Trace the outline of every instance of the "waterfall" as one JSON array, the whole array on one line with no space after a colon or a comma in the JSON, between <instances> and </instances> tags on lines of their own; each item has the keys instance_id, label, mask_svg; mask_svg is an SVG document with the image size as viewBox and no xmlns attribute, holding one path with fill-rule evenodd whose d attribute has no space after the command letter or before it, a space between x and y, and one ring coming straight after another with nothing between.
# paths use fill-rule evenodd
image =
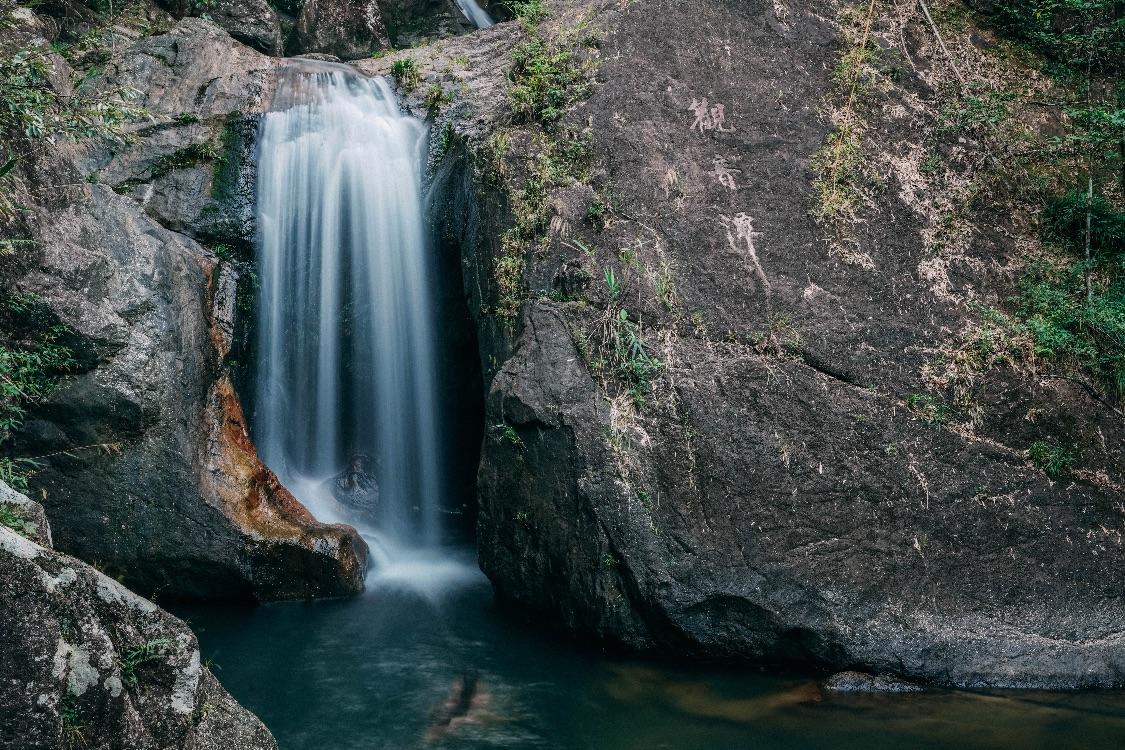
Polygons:
<instances>
[{"instance_id":1,"label":"waterfall","mask_svg":"<svg viewBox=\"0 0 1125 750\"><path fill-rule=\"evenodd\" d=\"M422 206L422 173L428 132L422 122L403 113L385 79L367 79L340 65L304 63L285 68L274 101L260 127L257 196L259 289L253 434L264 461L321 521L352 523L370 540L377 558L387 541L410 548L431 548L440 543L443 484L441 445L436 407L433 283Z\"/></svg>"},{"instance_id":2,"label":"waterfall","mask_svg":"<svg viewBox=\"0 0 1125 750\"><path fill-rule=\"evenodd\" d=\"M489 14L479 6L475 0L456 0L456 4L465 16L468 19L480 29L489 27L495 24Z\"/></svg>"}]
</instances>

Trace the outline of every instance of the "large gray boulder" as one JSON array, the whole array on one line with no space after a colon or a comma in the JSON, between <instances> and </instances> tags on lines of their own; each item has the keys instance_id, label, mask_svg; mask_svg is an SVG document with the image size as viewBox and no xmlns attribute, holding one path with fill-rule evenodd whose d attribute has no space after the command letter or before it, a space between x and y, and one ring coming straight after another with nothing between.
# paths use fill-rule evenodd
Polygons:
<instances>
[{"instance_id":1,"label":"large gray boulder","mask_svg":"<svg viewBox=\"0 0 1125 750\"><path fill-rule=\"evenodd\" d=\"M201 661L197 639L185 624L83 562L45 547L0 524L0 716L0 748L7 750L51 750L80 747L95 750L225 750L236 747L246 750L276 750L276 743L261 721L231 698ZM24 497L20 504L34 506Z\"/></svg>"},{"instance_id":2,"label":"large gray boulder","mask_svg":"<svg viewBox=\"0 0 1125 750\"><path fill-rule=\"evenodd\" d=\"M368 57L378 50L385 49L389 44L378 0L304 0L296 24L296 52L330 54L345 60L350 60Z\"/></svg>"},{"instance_id":3,"label":"large gray boulder","mask_svg":"<svg viewBox=\"0 0 1125 750\"><path fill-rule=\"evenodd\" d=\"M988 336L980 305L1008 309L1019 282L1019 253L1037 242L1026 207L1000 187L943 204L960 185L1007 185L986 145L941 128L945 102L936 95L958 84L918 18L904 31L912 62L894 57L902 42L891 19L880 16L871 27L887 69L855 101L866 121L856 219L843 243L810 215L818 206L816 155L835 128L825 108L842 101L831 75L844 51L836 46L848 17L831 3L644 0L629 4L561 2L542 31L577 53L573 67L600 55L591 97L545 134L506 117L503 51L483 56L505 29L450 42L417 61L425 67L421 91L438 82L458 92L444 137L443 235L463 253L465 292L475 310L488 394L484 449L478 478L480 563L500 596L574 632L640 649L742 662L798 663L951 685L1073 688L1121 686L1125 669L1125 548L1121 543L1125 425L1114 412L1041 362L984 361L981 347L1019 345ZM530 207L517 205L545 142L578 153L582 137L591 140L592 162L576 179L555 178ZM1064 440L1081 448L1082 465L1065 478L1051 477L1027 458L1036 440ZM625 376L634 333L663 367L634 394ZM514 320L498 320L499 276L520 263L523 305ZM515 259L500 238L544 206L543 236ZM596 21L580 45L568 22L590 10ZM925 153L940 155L942 173L931 177L917 166ZM977 64L999 71L1011 62L980 59ZM603 281L607 267L616 273L617 291ZM989 55L966 41L961 54Z\"/></svg>"},{"instance_id":4,"label":"large gray boulder","mask_svg":"<svg viewBox=\"0 0 1125 750\"><path fill-rule=\"evenodd\" d=\"M158 4L178 18L193 16L205 16L239 41L265 54L279 56L285 51L280 17L276 9L266 0L157 0Z\"/></svg>"}]
</instances>

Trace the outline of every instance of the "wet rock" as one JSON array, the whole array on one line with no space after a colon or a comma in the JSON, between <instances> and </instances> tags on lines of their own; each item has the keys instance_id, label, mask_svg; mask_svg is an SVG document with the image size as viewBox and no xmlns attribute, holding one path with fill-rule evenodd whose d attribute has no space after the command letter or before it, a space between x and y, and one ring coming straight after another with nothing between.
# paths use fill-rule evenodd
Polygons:
<instances>
[{"instance_id":1,"label":"wet rock","mask_svg":"<svg viewBox=\"0 0 1125 750\"><path fill-rule=\"evenodd\" d=\"M81 561L48 549L0 525L0 715L0 747L27 750L55 750L63 747L216 749L237 747L249 750L276 750L276 743L261 721L231 698L201 663L197 639L185 624Z\"/></svg>"},{"instance_id":2,"label":"wet rock","mask_svg":"<svg viewBox=\"0 0 1125 750\"><path fill-rule=\"evenodd\" d=\"M923 688L915 683L903 681L887 675L874 675L861 672L847 671L838 673L833 675L823 683L823 690L832 693L904 693L921 692Z\"/></svg>"},{"instance_id":3,"label":"wet rock","mask_svg":"<svg viewBox=\"0 0 1125 750\"><path fill-rule=\"evenodd\" d=\"M217 158L224 132L235 133L268 103L275 69L269 59L238 43L208 20L184 19L168 34L141 40L121 51L100 85L136 88L157 122L137 124L137 138L117 154L104 147L62 147L43 155L28 173L36 257L13 287L40 296L90 355L66 383L30 413L11 446L18 455L50 456L35 476L59 549L99 564L137 590L176 597L295 598L342 595L362 590L367 548L352 528L319 524L259 461L227 370L238 332L240 265L228 258L254 231L241 220L253 207L239 164L252 145L233 145ZM216 187L221 166L234 172L224 187ZM222 251L223 258L189 235Z\"/></svg>"},{"instance_id":4,"label":"wet rock","mask_svg":"<svg viewBox=\"0 0 1125 750\"><path fill-rule=\"evenodd\" d=\"M333 494L336 500L346 506L369 516L373 516L378 509L379 501L378 473L373 458L365 454L353 457L348 469L334 480Z\"/></svg>"},{"instance_id":5,"label":"wet rock","mask_svg":"<svg viewBox=\"0 0 1125 750\"><path fill-rule=\"evenodd\" d=\"M327 53L346 60L368 57L376 51L387 48L389 43L377 0L306 0L301 7L295 26L296 46L295 52L306 53Z\"/></svg>"}]
</instances>

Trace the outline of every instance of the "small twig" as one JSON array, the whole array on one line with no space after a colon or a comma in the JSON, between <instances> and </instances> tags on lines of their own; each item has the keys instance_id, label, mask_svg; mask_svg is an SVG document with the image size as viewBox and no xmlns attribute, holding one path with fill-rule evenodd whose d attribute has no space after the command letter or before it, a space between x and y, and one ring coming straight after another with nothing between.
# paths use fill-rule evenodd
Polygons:
<instances>
[{"instance_id":1,"label":"small twig","mask_svg":"<svg viewBox=\"0 0 1125 750\"><path fill-rule=\"evenodd\" d=\"M958 68L953 57L946 46L943 38L933 20L925 0L919 0L919 3L932 30L949 62L952 69L959 81L963 90L965 82Z\"/></svg>"}]
</instances>

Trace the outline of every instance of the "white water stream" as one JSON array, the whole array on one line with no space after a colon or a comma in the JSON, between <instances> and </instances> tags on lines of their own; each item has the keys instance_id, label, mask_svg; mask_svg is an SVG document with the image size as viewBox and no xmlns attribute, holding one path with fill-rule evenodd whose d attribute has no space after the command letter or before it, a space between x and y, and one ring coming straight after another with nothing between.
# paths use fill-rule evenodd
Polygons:
<instances>
[{"instance_id":1,"label":"white water stream","mask_svg":"<svg viewBox=\"0 0 1125 750\"><path fill-rule=\"evenodd\" d=\"M260 131L257 194L260 278L254 432L263 460L320 521L351 523L371 546L374 580L423 585L469 573L440 554L442 499L445 493L441 433L436 413L433 276L423 216L422 175L428 131L421 121L404 114L385 79L368 79L343 66L304 63L287 68Z\"/></svg>"},{"instance_id":2,"label":"white water stream","mask_svg":"<svg viewBox=\"0 0 1125 750\"><path fill-rule=\"evenodd\" d=\"M477 26L478 29L491 27L494 23L491 17L486 11L481 8L475 0L455 0L459 8L468 20Z\"/></svg>"}]
</instances>

